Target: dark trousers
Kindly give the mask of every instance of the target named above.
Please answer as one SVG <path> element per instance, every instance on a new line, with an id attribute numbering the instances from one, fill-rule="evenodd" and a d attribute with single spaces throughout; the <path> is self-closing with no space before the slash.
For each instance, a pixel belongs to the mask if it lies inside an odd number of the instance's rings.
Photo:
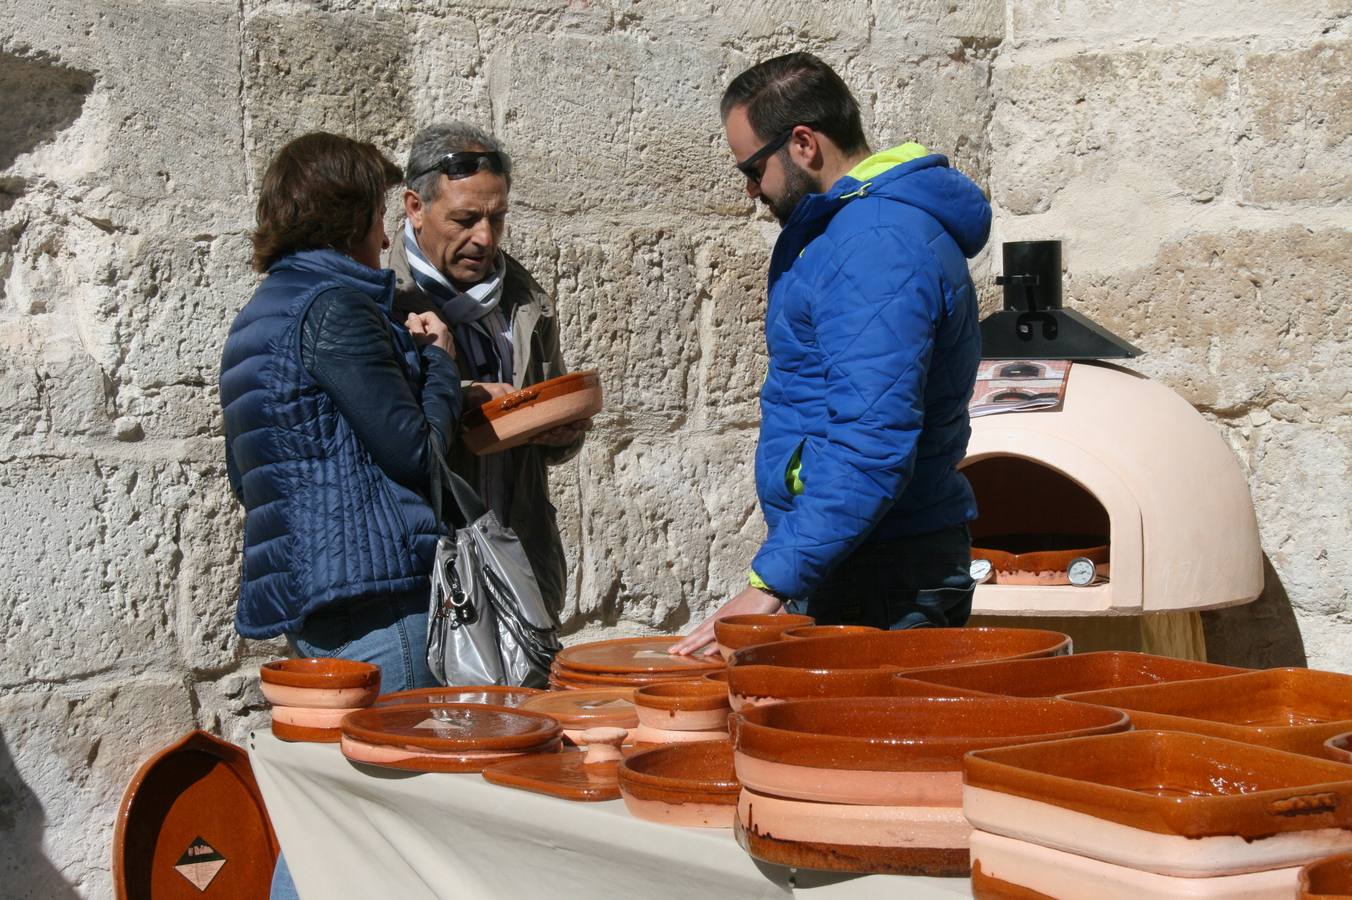
<path id="1" fill-rule="evenodd" d="M 966 526 L 957 526 L 922 535 L 865 543 L 835 569 L 828 578 L 810 597 L 789 602 L 787 611 L 812 616 L 818 624 L 862 624 L 890 630 L 924 627 L 956 627 L 964 625 L 970 617 L 974 583 L 970 575 L 971 536 Z"/>

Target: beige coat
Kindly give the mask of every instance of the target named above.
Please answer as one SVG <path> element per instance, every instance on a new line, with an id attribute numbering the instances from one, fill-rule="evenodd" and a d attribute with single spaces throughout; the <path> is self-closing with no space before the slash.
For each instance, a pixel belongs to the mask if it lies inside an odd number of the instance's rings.
<path id="1" fill-rule="evenodd" d="M 512 497 L 508 525 L 518 535 L 529 558 L 547 605 L 557 615 L 562 608 L 567 582 L 566 565 L 554 507 L 550 501 L 547 466 L 562 463 L 576 455 L 583 439 L 563 449 L 529 444 L 509 450 Z M 512 324 L 515 387 L 520 388 L 568 373 L 561 353 L 558 322 L 552 300 L 521 264 L 507 254 L 501 309 Z M 410 273 L 400 227 L 390 255 L 389 265 L 397 276 L 396 311 L 401 318 L 408 313 L 432 311 L 440 316 L 440 308 L 418 288 Z M 473 485 L 479 484 L 478 460 L 457 437 L 451 448 L 450 461 L 451 468 Z"/>

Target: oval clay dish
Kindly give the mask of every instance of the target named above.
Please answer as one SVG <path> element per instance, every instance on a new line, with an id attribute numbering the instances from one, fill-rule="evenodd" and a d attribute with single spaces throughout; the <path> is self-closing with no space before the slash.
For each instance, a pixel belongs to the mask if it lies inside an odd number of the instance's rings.
<path id="1" fill-rule="evenodd" d="M 1126 651 L 1102 651 L 1037 659 L 1010 660 L 940 668 L 909 672 L 904 676 L 910 680 L 999 695 L 1033 697 L 1051 697 L 1076 692 L 1240 674 L 1250 670 L 1207 663 Z"/>
<path id="2" fill-rule="evenodd" d="M 597 370 L 586 370 L 553 378 L 489 401 L 464 417 L 462 437 L 467 448 L 477 455 L 495 453 L 518 446 L 551 429 L 592 417 L 601 411 L 603 404 L 601 384 Z"/>
<path id="3" fill-rule="evenodd" d="M 1301 871 L 1299 877 L 1299 900 L 1352 900 L 1352 854 L 1343 854 L 1322 859 L 1305 866 Z"/>
<path id="4" fill-rule="evenodd" d="M 342 721 L 342 754 L 355 762 L 414 771 L 477 772 L 491 762 L 527 753 L 554 752 L 560 748 L 561 725 L 550 716 L 525 710 L 471 703 L 467 704 L 413 704 L 371 708 L 352 713 Z"/>
<path id="5" fill-rule="evenodd" d="M 675 656 L 665 651 L 680 639 L 669 635 L 608 640 L 570 646 L 559 652 L 556 658 L 562 670 L 591 675 L 625 675 L 688 672 L 691 676 L 723 667 L 722 659 L 704 656 Z"/>
<path id="6" fill-rule="evenodd" d="M 438 688 L 421 688 L 380 695 L 373 705 L 377 707 L 418 704 L 478 703 L 512 708 L 521 706 L 526 700 L 546 692 L 539 689 L 526 687 L 487 685 L 483 686 L 454 686 Z"/>
<path id="7" fill-rule="evenodd" d="M 635 753 L 620 763 L 618 771 L 621 794 L 628 810 L 635 817 L 664 824 L 688 827 L 731 827 L 735 817 L 740 786 L 735 775 L 731 744 L 725 740 L 671 744 Z"/>

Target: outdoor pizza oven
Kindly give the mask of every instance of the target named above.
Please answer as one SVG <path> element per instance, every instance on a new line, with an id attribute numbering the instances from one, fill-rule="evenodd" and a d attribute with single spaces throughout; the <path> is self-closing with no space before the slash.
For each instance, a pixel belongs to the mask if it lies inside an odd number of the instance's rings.
<path id="1" fill-rule="evenodd" d="M 1043 331 L 1030 342 L 1015 336 L 1000 342 L 988 341 L 987 328 L 1002 314 L 1013 328 L 1021 311 L 1008 295 L 1026 293 L 1028 283 L 1048 286 L 1052 272 L 1011 280 L 1011 245 L 1006 244 L 1006 309 L 983 322 L 984 356 L 999 358 L 990 397 L 974 396 L 973 407 L 1005 401 L 1037 403 L 1039 388 L 1022 389 L 1027 396 L 1012 397 L 1022 379 L 1036 386 L 1044 368 L 1068 366 L 1047 361 L 1071 359 L 1060 408 L 986 415 L 972 419 L 972 436 L 962 468 L 977 495 L 978 517 L 972 524 L 974 575 L 986 579 L 977 587 L 973 612 L 988 615 L 1057 616 L 1118 616 L 1211 609 L 1251 602 L 1263 589 L 1263 567 L 1256 520 L 1244 473 L 1219 432 L 1181 397 L 1162 385 L 1112 364 L 1085 360 L 1073 344 L 1067 353 Z M 1072 328 L 1061 328 L 1061 334 L 1092 335 L 1102 346 L 1117 346 L 1116 357 L 1140 352 L 1076 313 Z M 1060 311 L 1059 244 L 1054 257 L 1054 297 L 1047 304 L 1031 303 L 1038 316 Z M 1014 353 L 1026 344 L 1026 360 Z"/>

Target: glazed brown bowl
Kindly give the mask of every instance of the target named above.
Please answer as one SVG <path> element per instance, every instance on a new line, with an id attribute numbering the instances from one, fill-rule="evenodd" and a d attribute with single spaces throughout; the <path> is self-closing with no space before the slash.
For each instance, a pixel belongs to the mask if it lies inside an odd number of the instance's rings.
<path id="1" fill-rule="evenodd" d="M 271 661 L 260 667 L 260 686 L 265 698 L 274 706 L 323 709 L 358 708 L 369 706 L 379 695 L 380 671 L 377 665 L 338 658 L 301 658 Z"/>
<path id="2" fill-rule="evenodd" d="M 781 636 L 781 640 L 787 640 L 876 633 L 882 630 L 871 626 L 857 625 L 808 625 L 788 629 Z"/>
<path id="3" fill-rule="evenodd" d="M 1129 686 L 1214 677 L 1244 673 L 1245 669 L 1133 652 L 1106 651 L 1044 658 L 999 661 L 908 672 L 905 679 L 998 695 L 1030 697 L 1053 697 L 1071 693 Z"/>
<path id="4" fill-rule="evenodd" d="M 671 744 L 637 752 L 621 762 L 618 771 L 621 794 L 630 813 L 638 818 L 685 827 L 731 827 L 735 817 L 740 786 L 734 772 L 732 746 L 727 740 Z"/>
<path id="5" fill-rule="evenodd" d="M 814 618 L 803 615 L 781 613 L 777 614 L 753 614 L 729 616 L 714 621 L 714 631 L 719 651 L 725 660 L 737 650 L 750 646 L 780 640 L 783 633 L 792 628 L 814 625 Z"/>
<path id="6" fill-rule="evenodd" d="M 704 731 L 725 730 L 730 712 L 729 696 L 725 685 L 702 680 L 696 680 L 646 686 L 635 691 L 634 700 L 640 724 L 649 728 L 667 731 Z"/>
<path id="7" fill-rule="evenodd" d="M 1352 731 L 1330 737 L 1324 744 L 1324 750 L 1327 757 L 1339 762 L 1352 763 Z"/>
<path id="8" fill-rule="evenodd" d="M 1352 900 L 1352 854 L 1343 854 L 1322 859 L 1304 866 L 1299 875 L 1299 900 Z"/>
<path id="9" fill-rule="evenodd" d="M 434 688 L 421 688 L 380 695 L 373 705 L 379 707 L 413 704 L 476 703 L 508 707 L 519 707 L 525 700 L 545 692 L 535 688 L 510 686 L 486 685 L 482 686 L 454 686 Z"/>
<path id="10" fill-rule="evenodd" d="M 1036 629 L 1002 628 L 927 628 L 793 640 L 749 647 L 736 652 L 730 660 L 729 686 L 735 709 L 748 705 L 811 697 L 891 696 L 891 673 L 969 662 L 1056 656 L 1070 652 L 1071 639 L 1062 633 Z"/>

